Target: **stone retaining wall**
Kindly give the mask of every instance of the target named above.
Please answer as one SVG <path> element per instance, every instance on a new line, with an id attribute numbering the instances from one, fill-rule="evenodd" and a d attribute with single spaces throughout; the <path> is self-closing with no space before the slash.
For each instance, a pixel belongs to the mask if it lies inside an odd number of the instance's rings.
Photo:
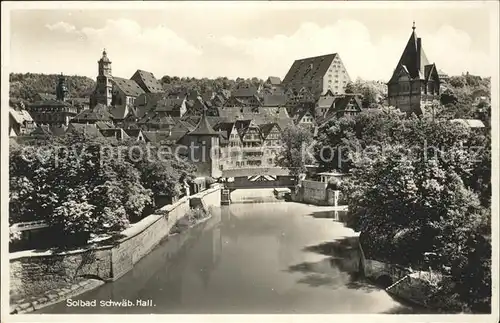
<path id="1" fill-rule="evenodd" d="M 107 281 L 115 280 L 127 272 L 142 258 L 146 255 L 166 237 L 176 221 L 186 214 L 190 206 L 190 199 L 195 198 L 201 199 L 207 207 L 220 207 L 221 194 L 219 185 L 213 185 L 213 187 L 190 197 L 185 197 L 173 204 L 164 206 L 161 210 L 164 215 L 152 214 L 122 232 L 123 237 L 114 244 L 96 249 L 78 250 L 53 255 L 51 251 L 23 251 L 10 254 L 10 288 L 11 302 L 37 293 L 60 287 L 71 282 L 78 277 L 85 277 L 96 278 Z"/>

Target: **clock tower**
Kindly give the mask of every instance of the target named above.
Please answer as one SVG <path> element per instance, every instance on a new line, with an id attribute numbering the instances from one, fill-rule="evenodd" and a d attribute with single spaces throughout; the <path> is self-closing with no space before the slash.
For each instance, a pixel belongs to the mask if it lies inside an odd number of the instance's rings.
<path id="1" fill-rule="evenodd" d="M 96 87 L 93 94 L 93 99 L 91 105 L 93 107 L 98 104 L 102 104 L 106 106 L 110 106 L 112 101 L 112 81 L 111 62 L 107 55 L 105 48 L 101 58 L 98 62 L 98 75 L 96 81 Z"/>

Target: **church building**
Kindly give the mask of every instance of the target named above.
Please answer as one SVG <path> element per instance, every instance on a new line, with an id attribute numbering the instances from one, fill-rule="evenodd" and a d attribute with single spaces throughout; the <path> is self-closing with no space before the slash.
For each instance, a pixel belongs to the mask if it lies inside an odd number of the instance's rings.
<path id="1" fill-rule="evenodd" d="M 110 111 L 116 119 L 123 120 L 129 113 L 131 108 L 135 106 L 135 102 L 138 97 L 146 93 L 162 93 L 163 91 L 161 84 L 154 76 L 153 73 L 141 70 L 137 70 L 131 78 L 129 79 L 112 76 L 111 62 L 107 55 L 106 49 L 104 50 L 101 58 L 98 62 L 98 75 L 96 81 L 96 86 L 91 99 L 91 103 L 90 107 L 92 108 L 99 104 L 110 107 Z"/>
<path id="2" fill-rule="evenodd" d="M 437 67 L 434 63 L 429 63 L 424 51 L 421 38 L 417 37 L 415 30 L 415 23 L 413 23 L 412 32 L 407 44 L 388 84 L 388 103 L 404 112 L 411 113 L 418 115 L 426 114 L 436 102 L 435 100 L 439 100 L 440 88 L 440 80 Z"/>

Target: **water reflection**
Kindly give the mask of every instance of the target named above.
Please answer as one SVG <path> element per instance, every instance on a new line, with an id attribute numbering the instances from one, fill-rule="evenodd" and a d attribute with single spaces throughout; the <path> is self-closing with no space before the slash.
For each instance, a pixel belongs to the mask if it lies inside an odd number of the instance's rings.
<path id="1" fill-rule="evenodd" d="M 353 232 L 338 222 L 332 221 L 336 213 L 311 212 L 318 209 L 307 205 L 283 202 L 279 203 L 236 204 L 219 208 L 211 219 L 181 234 L 170 237 L 136 265 L 131 271 L 115 282 L 81 295 L 76 299 L 93 300 L 152 299 L 156 306 L 152 308 L 134 307 L 67 308 L 63 303 L 41 310 L 45 313 L 298 313 L 375 313 L 389 310 L 398 304 L 383 291 L 373 288 L 357 279 L 358 256 Z"/>
<path id="2" fill-rule="evenodd" d="M 311 213 L 310 215 L 315 218 L 328 218 L 333 220 L 336 221 L 344 223 L 347 221 L 347 211 L 339 210 L 329 210 L 325 211 L 319 211 Z"/>

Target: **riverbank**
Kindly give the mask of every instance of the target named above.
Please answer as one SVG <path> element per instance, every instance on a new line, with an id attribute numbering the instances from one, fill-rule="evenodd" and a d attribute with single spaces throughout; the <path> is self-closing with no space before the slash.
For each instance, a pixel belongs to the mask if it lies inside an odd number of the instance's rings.
<path id="1" fill-rule="evenodd" d="M 163 240 L 167 237 L 175 224 L 189 213 L 192 204 L 197 205 L 203 205 L 208 208 L 215 206 L 220 207 L 220 187 L 216 186 L 189 197 L 185 197 L 173 204 L 163 207 L 158 214 L 152 214 L 122 232 L 119 239 L 112 244 L 95 247 L 88 246 L 81 249 L 62 252 L 46 251 L 37 251 L 14 253 L 10 254 L 10 287 L 11 313 L 21 313 L 52 304 L 70 296 L 72 297 L 97 287 L 106 282 L 115 281 L 133 268 L 135 264 L 148 254 Z M 85 284 L 85 289 L 79 289 L 80 284 Z"/>
<path id="2" fill-rule="evenodd" d="M 73 282 L 57 288 L 47 291 L 40 295 L 36 295 L 16 301 L 15 304 L 10 306 L 10 314 L 23 314 L 32 312 L 82 294 L 99 287 L 106 283 L 101 280 L 80 278 Z M 171 238 L 203 223 L 209 220 L 212 216 L 211 208 L 205 212 L 203 217 L 199 218 L 190 217 L 189 214 L 185 217 L 178 220 L 177 224 L 187 218 L 187 226 L 184 222 L 180 227 L 175 225 L 165 239 Z"/>
<path id="3" fill-rule="evenodd" d="M 24 299 L 18 300 L 15 304 L 11 304 L 10 309 L 10 314 L 26 314 L 60 302 L 66 299 L 80 295 L 86 292 L 102 286 L 105 282 L 101 280 L 93 279 L 87 279 L 81 278 L 65 286 L 50 290 L 40 295 L 35 295 Z"/>
<path id="4" fill-rule="evenodd" d="M 334 218 L 335 209 L 331 207 L 319 207 L 287 202 L 272 203 L 237 203 L 217 208 L 211 218 L 179 234 L 171 236 L 143 259 L 130 272 L 111 284 L 107 284 L 73 299 L 83 301 L 120 300 L 152 299 L 154 307 L 119 307 L 70 308 L 63 302 L 36 312 L 47 314 L 280 314 L 345 314 L 349 313 L 372 314 L 388 312 L 403 307 L 400 303 L 394 300 L 383 290 L 356 278 L 358 260 L 357 249 L 349 247 L 348 241 L 357 234 Z"/>

